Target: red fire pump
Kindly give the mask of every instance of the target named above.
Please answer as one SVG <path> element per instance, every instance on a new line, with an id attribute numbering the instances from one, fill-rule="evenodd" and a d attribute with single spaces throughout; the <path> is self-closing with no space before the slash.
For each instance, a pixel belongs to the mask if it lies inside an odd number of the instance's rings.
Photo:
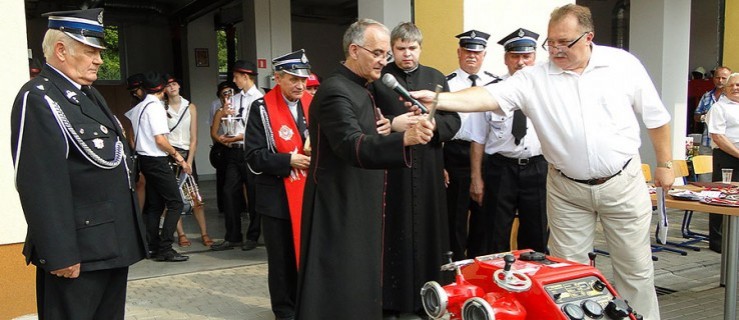
<path id="1" fill-rule="evenodd" d="M 439 319 L 448 315 L 448 319 L 479 320 L 527 320 L 555 319 L 560 320 L 609 319 L 625 319 L 638 320 L 643 318 L 634 312 L 625 300 L 621 299 L 616 291 L 594 266 L 594 253 L 591 257 L 591 265 L 586 265 L 546 255 L 542 253 L 529 250 L 519 250 L 514 252 L 492 254 L 446 264 L 440 268 L 444 271 L 456 271 L 456 281 L 443 287 L 435 281 L 428 282 L 423 286 L 421 293 L 424 309 L 432 319 Z"/>

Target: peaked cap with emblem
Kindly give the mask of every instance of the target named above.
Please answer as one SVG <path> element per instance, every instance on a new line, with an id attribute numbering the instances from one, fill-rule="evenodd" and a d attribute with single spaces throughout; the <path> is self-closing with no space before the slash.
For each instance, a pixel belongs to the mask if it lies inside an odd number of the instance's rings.
<path id="1" fill-rule="evenodd" d="M 466 49 L 470 51 L 484 51 L 487 45 L 487 41 L 490 36 L 489 34 L 473 29 L 457 35 L 455 37 L 459 39 L 459 46 Z"/>
<path id="2" fill-rule="evenodd" d="M 51 12 L 43 14 L 44 17 L 48 17 L 48 28 L 59 30 L 63 32 L 72 38 L 82 43 L 98 49 L 105 49 L 104 43 L 103 8 L 94 8 L 96 9 L 65 11 Z"/>
<path id="3" fill-rule="evenodd" d="M 307 78 L 310 76 L 310 67 L 309 62 L 305 54 L 304 48 L 299 50 L 295 51 L 273 59 L 272 61 L 275 71 L 283 71 L 290 74 L 300 77 Z"/>
<path id="4" fill-rule="evenodd" d="M 498 44 L 503 45 L 506 52 L 517 53 L 526 53 L 535 52 L 538 38 L 539 38 L 539 34 L 523 28 L 519 28 L 499 41 L 498 40 Z"/>

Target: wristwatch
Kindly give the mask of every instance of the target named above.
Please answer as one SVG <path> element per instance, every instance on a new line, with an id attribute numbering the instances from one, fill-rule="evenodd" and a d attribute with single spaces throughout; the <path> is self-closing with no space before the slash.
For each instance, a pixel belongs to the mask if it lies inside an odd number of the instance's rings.
<path id="1" fill-rule="evenodd" d="M 673 165 L 672 161 L 670 160 L 668 160 L 668 161 L 660 163 L 658 161 L 657 166 L 657 167 L 661 167 L 665 168 L 672 169 Z"/>

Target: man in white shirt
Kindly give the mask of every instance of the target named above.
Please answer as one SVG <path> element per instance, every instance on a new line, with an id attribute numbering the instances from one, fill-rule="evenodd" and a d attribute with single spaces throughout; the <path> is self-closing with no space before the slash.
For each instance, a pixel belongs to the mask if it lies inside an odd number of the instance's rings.
<path id="1" fill-rule="evenodd" d="M 220 251 L 243 245 L 242 250 L 250 250 L 255 248 L 260 234 L 260 220 L 254 209 L 254 177 L 247 167 L 244 148 L 245 128 L 251 104 L 264 95 L 256 86 L 257 67 L 253 62 L 239 60 L 234 63 L 233 74 L 233 81 L 241 90 L 238 94 L 234 95 L 232 100 L 233 104 L 215 113 L 211 130 L 211 136 L 220 143 L 228 147 L 225 153 L 225 167 L 223 192 L 224 198 L 224 211 L 226 230 L 224 240 L 211 246 L 211 250 Z M 243 239 L 241 220 L 241 213 L 245 211 L 243 193 L 243 185 L 246 185 L 249 216 L 250 220 L 245 243 Z M 236 116 L 234 132 L 228 132 L 218 136 L 221 119 L 229 114 Z"/>
<path id="2" fill-rule="evenodd" d="M 520 226 L 517 238 L 518 248 L 532 249 L 539 252 L 547 252 L 546 181 L 548 164 L 541 154 L 541 146 L 537 135 L 529 119 L 519 110 L 511 116 L 500 116 L 491 111 L 470 114 L 462 133 L 472 139 L 470 154 L 471 158 L 471 198 L 483 206 L 486 253 L 510 251 L 511 228 L 518 212 Z M 540 35 L 526 29 L 520 28 L 498 41 L 505 49 L 504 61 L 509 72 L 504 79 L 527 66 L 534 66 L 536 58 L 536 41 Z"/>
<path id="3" fill-rule="evenodd" d="M 146 180 L 146 198 L 143 209 L 143 214 L 150 251 L 154 254 L 153 258 L 157 261 L 163 261 L 176 262 L 187 261 L 190 257 L 181 255 L 172 248 L 176 226 L 183 208 L 183 204 L 174 173 L 168 164 L 170 155 L 184 171 L 190 173 L 191 168 L 183 158 L 168 141 L 167 136 L 170 132 L 167 122 L 167 115 L 163 103 L 164 91 L 166 84 L 166 80 L 163 75 L 155 72 L 149 72 L 145 74 L 142 87 L 148 95 L 125 115 L 131 120 L 134 132 L 134 147 L 138 155 L 142 172 Z M 164 221 L 159 232 L 160 218 L 165 208 Z"/>
<path id="4" fill-rule="evenodd" d="M 453 111 L 493 111 L 501 115 L 509 115 L 519 108 L 531 120 L 539 134 L 543 153 L 550 164 L 547 180 L 547 209 L 551 235 L 549 246 L 552 255 L 588 264 L 587 253 L 592 252 L 596 221 L 599 217 L 611 253 L 615 282 L 620 294 L 646 319 L 655 320 L 660 318 L 654 283 L 654 275 L 650 243 L 651 200 L 641 171 L 639 154 L 640 138 L 637 114 L 641 115 L 654 148 L 657 161 L 654 177 L 655 184 L 669 190 L 674 181 L 674 174 L 671 167 L 670 116 L 661 101 L 645 69 L 635 57 L 625 51 L 593 44 L 593 23 L 589 8 L 571 4 L 555 9 L 551 16 L 545 48 L 549 51 L 550 62 L 521 70 L 504 82 L 482 88 L 471 88 L 459 93 L 441 93 L 438 99 L 438 109 Z M 412 93 L 422 102 L 431 103 L 435 93 L 428 91 Z"/>
<path id="5" fill-rule="evenodd" d="M 451 141 L 444 142 L 444 155 L 445 169 L 448 176 L 447 198 L 450 241 L 450 248 L 456 261 L 467 257 L 472 257 L 486 253 L 483 247 L 485 233 L 481 206 L 470 198 L 470 138 L 460 129 Z M 469 30 L 456 36 L 459 40 L 458 56 L 459 68 L 446 76 L 450 91 L 457 91 L 474 86 L 482 86 L 500 79 L 490 72 L 481 70 L 486 53 L 487 41 L 490 35 L 484 32 L 476 30 Z M 465 125 L 470 113 L 459 112 L 462 129 Z"/>

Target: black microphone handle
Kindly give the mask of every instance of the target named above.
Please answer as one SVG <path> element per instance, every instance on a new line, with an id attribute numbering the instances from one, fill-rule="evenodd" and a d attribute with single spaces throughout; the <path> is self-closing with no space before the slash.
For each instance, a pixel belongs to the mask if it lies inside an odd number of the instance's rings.
<path id="1" fill-rule="evenodd" d="M 422 112 L 423 113 L 427 113 L 429 112 L 427 108 L 422 104 L 418 101 L 410 96 L 409 92 L 403 87 L 399 84 L 397 84 L 393 89 L 406 100 L 410 102 L 412 103 L 410 104 L 417 106 Z"/>

